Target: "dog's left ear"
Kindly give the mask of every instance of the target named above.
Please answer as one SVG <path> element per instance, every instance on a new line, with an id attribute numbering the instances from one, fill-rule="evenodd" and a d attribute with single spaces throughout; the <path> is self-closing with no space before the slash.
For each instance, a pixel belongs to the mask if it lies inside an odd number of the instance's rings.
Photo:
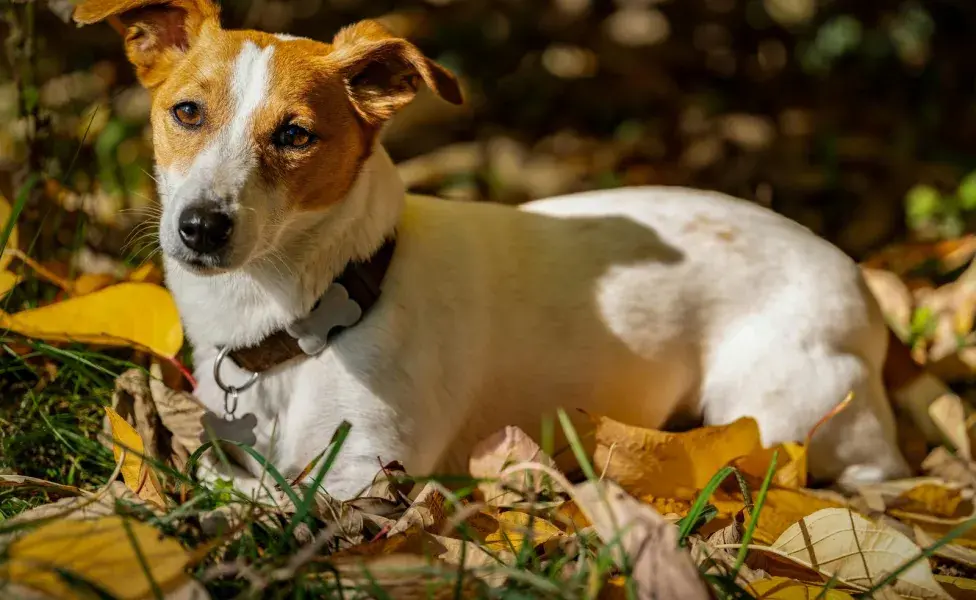
<path id="1" fill-rule="evenodd" d="M 447 70 L 426 57 L 417 47 L 404 39 L 395 37 L 378 22 L 366 20 L 342 29 L 333 39 L 333 51 L 328 57 L 337 64 L 344 80 L 353 105 L 367 123 L 378 126 L 415 98 L 420 79 L 440 97 L 454 104 L 460 104 L 464 101 L 456 78 Z"/>

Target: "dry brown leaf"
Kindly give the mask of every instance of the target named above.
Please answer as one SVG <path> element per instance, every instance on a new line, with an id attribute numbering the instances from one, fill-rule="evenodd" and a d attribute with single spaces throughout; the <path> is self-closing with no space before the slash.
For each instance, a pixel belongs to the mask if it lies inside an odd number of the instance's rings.
<path id="1" fill-rule="evenodd" d="M 934 551 L 935 556 L 939 558 L 957 563 L 971 569 L 976 569 L 976 550 L 955 544 L 950 543 L 941 546 Z M 923 529 L 915 524 L 913 531 L 914 538 L 917 544 L 923 547 L 931 547 L 937 540 Z"/>
<path id="2" fill-rule="evenodd" d="M 412 527 L 417 526 L 424 530 L 435 531 L 442 527 L 446 519 L 445 509 L 444 505 L 446 500 L 437 487 L 433 482 L 429 482 L 420 492 L 414 501 L 390 530 L 389 535 L 405 532 Z"/>
<path id="3" fill-rule="evenodd" d="M 667 521 L 650 507 L 639 502 L 614 483 L 605 481 L 587 481 L 575 487 L 572 495 L 603 542 L 608 545 L 615 563 L 620 567 L 629 565 L 641 598 L 681 598 L 685 600 L 704 600 L 710 597 L 689 555 L 677 547 L 677 527 Z"/>
<path id="4" fill-rule="evenodd" d="M 922 463 L 922 468 L 925 473 L 951 483 L 958 484 L 971 489 L 976 489 L 976 466 L 953 455 L 943 447 L 936 447 Z"/>
<path id="5" fill-rule="evenodd" d="M 352 556 L 331 560 L 338 573 L 346 596 L 357 590 L 381 588 L 385 596 L 402 600 L 443 599 L 456 598 L 459 590 L 462 597 L 477 597 L 483 593 L 483 583 L 476 578 L 458 570 L 433 556 L 424 556 L 417 554 L 385 554 L 368 557 Z M 352 594 L 357 598 L 363 596 Z M 458 590 L 459 576 L 461 580 Z"/>
<path id="6" fill-rule="evenodd" d="M 537 472 L 525 471 L 511 474 L 504 482 L 497 479 L 499 474 L 507 467 L 524 462 L 537 462 L 549 467 L 556 467 L 555 463 L 534 440 L 518 427 L 508 426 L 478 443 L 472 450 L 469 465 L 469 472 L 472 477 L 482 480 L 477 486 L 488 506 L 508 506 L 518 502 L 525 498 L 536 496 L 547 487 L 546 477 Z"/>
<path id="7" fill-rule="evenodd" d="M 601 416 L 597 421 L 595 465 L 606 466 L 605 476 L 619 483 L 623 488 L 637 496 L 692 499 L 698 490 L 702 489 L 717 471 L 735 459 L 748 455 L 761 448 L 758 426 L 752 418 L 742 418 L 726 426 L 705 427 L 681 433 L 672 433 L 626 425 Z"/>
<path id="8" fill-rule="evenodd" d="M 37 478 L 19 475 L 9 474 L 0 474 L 0 488 L 34 488 L 43 489 L 47 494 L 78 496 L 83 495 L 87 493 L 76 487 L 52 482 Z"/>
<path id="9" fill-rule="evenodd" d="M 914 298 L 911 292 L 898 275 L 886 270 L 869 268 L 862 266 L 861 271 L 868 286 L 881 308 L 887 323 L 901 339 L 907 339 L 911 326 L 911 320 L 914 308 Z"/>
<path id="10" fill-rule="evenodd" d="M 972 455 L 966 417 L 967 413 L 963 400 L 955 394 L 942 394 L 928 408 L 929 416 L 959 457 L 964 460 L 972 460 Z"/>
<path id="11" fill-rule="evenodd" d="M 844 582 L 870 587 L 887 573 L 919 555 L 921 550 L 911 539 L 892 529 L 872 522 L 848 509 L 825 509 L 809 515 L 783 533 L 770 547 L 795 560 L 837 577 Z M 892 586 L 894 592 L 906 598 L 925 599 L 949 599 L 948 594 L 935 582 L 926 560 L 920 560 L 899 576 Z"/>
<path id="12" fill-rule="evenodd" d="M 367 497 L 383 498 L 396 502 L 403 501 L 414 484 L 405 480 L 406 472 L 402 464 L 396 460 L 383 466 L 374 478 L 372 484 L 363 495 Z"/>
<path id="13" fill-rule="evenodd" d="M 40 591 L 57 598 L 73 598 L 72 588 L 58 572 L 69 572 L 82 579 L 93 583 L 120 599 L 139 599 L 151 596 L 153 583 L 164 592 L 181 589 L 189 579 L 185 571 L 190 556 L 175 539 L 166 537 L 150 525 L 118 516 L 110 516 L 92 520 L 61 520 L 44 524 L 11 543 L 7 548 L 6 559 L 0 566 L 0 579 Z"/>
<path id="14" fill-rule="evenodd" d="M 162 426 L 171 434 L 170 446 L 171 454 L 169 458 L 176 468 L 181 470 L 189 456 L 200 447 L 200 435 L 203 429 L 201 422 L 205 409 L 191 393 L 174 390 L 166 386 L 163 381 L 161 367 L 157 364 L 153 364 L 148 381 L 151 398 Z"/>
<path id="15" fill-rule="evenodd" d="M 117 413 L 107 406 L 105 409 L 111 422 L 113 443 L 113 452 L 117 461 L 123 460 L 121 473 L 127 486 L 143 499 L 162 509 L 166 506 L 166 502 L 161 485 L 155 472 L 145 460 L 146 450 L 138 433 Z"/>
<path id="16" fill-rule="evenodd" d="M 688 539 L 691 557 L 702 573 L 722 576 L 731 574 L 735 568 L 736 558 L 727 548 L 715 548 L 716 542 L 706 541 L 696 536 L 692 536 Z M 736 581 L 741 585 L 767 578 L 768 574 L 761 570 L 753 569 L 746 565 L 741 565 L 737 575 Z M 738 545 L 738 541 L 729 543 Z M 719 545 L 726 542 L 718 542 Z"/>
<path id="17" fill-rule="evenodd" d="M 113 481 L 104 492 L 97 495 L 88 494 L 81 496 L 63 498 L 54 502 L 35 507 L 12 517 L 6 522 L 10 524 L 31 521 L 48 519 L 89 520 L 113 515 L 117 513 L 116 501 L 121 500 L 128 504 L 145 505 L 145 501 L 139 497 L 121 481 Z"/>

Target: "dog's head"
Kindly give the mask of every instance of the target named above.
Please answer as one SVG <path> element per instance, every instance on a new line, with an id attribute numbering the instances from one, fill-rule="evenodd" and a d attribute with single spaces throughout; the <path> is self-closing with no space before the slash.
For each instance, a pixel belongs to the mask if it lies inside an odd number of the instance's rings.
<path id="1" fill-rule="evenodd" d="M 394 37 L 376 22 L 364 21 L 340 31 L 330 44 L 282 35 L 221 29 L 218 7 L 210 0 L 85 0 L 75 9 L 75 20 L 85 25 L 108 19 L 124 36 L 125 51 L 140 80 L 152 95 L 151 121 L 163 215 L 160 224 L 160 244 L 168 256 L 199 272 L 219 272 L 237 268 L 273 250 L 284 227 L 305 217 L 309 211 L 328 210 L 345 199 L 384 122 L 414 98 L 420 79 L 445 100 L 458 104 L 462 96 L 454 77 L 405 40 Z"/>

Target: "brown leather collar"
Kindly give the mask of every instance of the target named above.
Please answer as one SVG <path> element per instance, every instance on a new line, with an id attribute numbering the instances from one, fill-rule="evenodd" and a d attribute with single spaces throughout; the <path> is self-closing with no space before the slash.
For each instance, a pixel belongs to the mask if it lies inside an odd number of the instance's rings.
<path id="1" fill-rule="evenodd" d="M 365 262 L 353 262 L 348 264 L 342 273 L 334 282 L 342 285 L 348 294 L 348 298 L 359 306 L 363 318 L 380 297 L 382 283 L 393 257 L 396 244 L 395 238 L 391 237 Z M 231 350 L 228 355 L 238 366 L 253 373 L 260 373 L 298 356 L 308 355 L 301 347 L 297 338 L 292 336 L 285 328 L 275 332 L 256 345 Z M 346 327 L 336 326 L 327 333 L 330 340 Z"/>

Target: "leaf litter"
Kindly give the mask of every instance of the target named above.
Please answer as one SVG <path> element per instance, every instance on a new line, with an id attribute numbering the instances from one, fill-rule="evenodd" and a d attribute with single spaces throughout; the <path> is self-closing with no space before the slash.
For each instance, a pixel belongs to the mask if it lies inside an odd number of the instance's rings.
<path id="1" fill-rule="evenodd" d="M 372 487 L 346 503 L 296 482 L 258 499 L 244 498 L 225 481 L 201 486 L 191 468 L 199 448 L 201 407 L 173 366 L 184 337 L 174 307 L 152 270 L 141 267 L 121 277 L 92 276 L 58 282 L 68 296 L 45 306 L 0 316 L 15 334 L 57 345 L 73 342 L 131 348 L 144 364 L 119 375 L 110 406 L 105 407 L 104 445 L 112 449 L 117 470 L 98 491 L 11 473 L 0 474 L 0 488 L 44 495 L 51 501 L 0 522 L 0 543 L 7 557 L 0 565 L 0 580 L 10 589 L 39 597 L 64 598 L 83 588 L 122 598 L 209 598 L 212 591 L 245 582 L 254 594 L 300 582 L 319 593 L 394 597 L 474 597 L 516 588 L 541 597 L 847 599 L 868 593 L 877 598 L 935 599 L 976 597 L 976 532 L 966 530 L 975 520 L 976 465 L 972 460 L 972 408 L 964 397 L 948 391 L 900 422 L 941 435 L 945 445 L 925 450 L 918 462 L 922 477 L 865 487 L 850 496 L 808 486 L 804 442 L 764 447 L 753 419 L 678 433 L 639 428 L 599 415 L 591 416 L 595 446 L 589 478 L 570 480 L 530 434 L 509 426 L 472 447 L 468 481 L 451 485 L 414 479 L 397 463 L 379 466 Z M 972 337 L 974 292 L 967 275 L 950 287 L 906 287 L 904 276 L 923 260 L 916 254 L 889 253 L 864 271 L 896 335 L 908 344 L 912 362 L 928 366 L 952 383 L 976 373 L 976 360 L 946 351 L 948 335 Z M 18 255 L 15 227 L 0 265 L 1 293 L 16 285 L 20 276 L 7 269 Z M 939 322 L 936 327 L 918 328 L 920 310 Z M 84 325 L 76 316 L 83 312 L 96 316 Z M 307 511 L 294 499 L 311 498 Z"/>

